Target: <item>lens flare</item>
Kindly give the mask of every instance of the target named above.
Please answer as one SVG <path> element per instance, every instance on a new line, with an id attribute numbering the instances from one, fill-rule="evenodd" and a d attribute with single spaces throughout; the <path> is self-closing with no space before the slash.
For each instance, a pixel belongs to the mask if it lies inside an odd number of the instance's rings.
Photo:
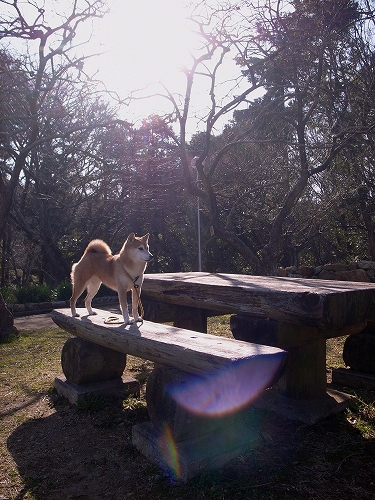
<path id="1" fill-rule="evenodd" d="M 255 357 L 250 361 L 240 361 L 218 371 L 207 377 L 201 377 L 193 375 L 182 385 L 170 385 L 167 389 L 168 394 L 180 405 L 190 412 L 200 415 L 209 416 L 220 416 L 232 413 L 247 406 L 258 396 L 260 392 L 274 384 L 281 375 L 284 362 L 284 352 L 278 355 Z"/>
<path id="2" fill-rule="evenodd" d="M 168 473 L 170 474 L 172 479 L 178 479 L 180 476 L 180 468 L 178 452 L 172 433 L 168 425 L 165 425 L 163 432 L 158 439 L 158 443 L 160 451 L 162 452 L 165 463 L 168 469 Z"/>

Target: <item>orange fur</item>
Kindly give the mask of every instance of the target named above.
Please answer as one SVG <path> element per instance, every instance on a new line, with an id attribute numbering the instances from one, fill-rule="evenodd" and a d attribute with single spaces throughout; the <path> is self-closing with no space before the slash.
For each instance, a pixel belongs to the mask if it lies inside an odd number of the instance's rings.
<path id="1" fill-rule="evenodd" d="M 131 233 L 125 242 L 119 254 L 113 255 L 109 246 L 103 240 L 94 240 L 89 243 L 80 261 L 72 266 L 71 278 L 72 282 L 72 296 L 70 300 L 72 315 L 77 317 L 76 306 L 76 301 L 86 288 L 85 305 L 90 315 L 95 314 L 90 303 L 100 287 L 101 283 L 118 292 L 119 300 L 125 323 L 125 325 L 134 321 L 129 318 L 127 302 L 127 291 L 132 290 L 132 312 L 134 319 L 138 321 L 138 298 L 135 293 L 133 280 L 138 277 L 136 283 L 139 287 L 139 294 L 143 280 L 143 275 L 147 264 L 153 257 L 149 250 L 148 243 L 149 233 L 140 238 Z"/>

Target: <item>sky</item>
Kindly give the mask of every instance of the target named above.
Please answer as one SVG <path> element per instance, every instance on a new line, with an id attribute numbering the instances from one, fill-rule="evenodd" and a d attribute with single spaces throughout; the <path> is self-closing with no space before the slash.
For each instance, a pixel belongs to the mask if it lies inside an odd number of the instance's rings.
<path id="1" fill-rule="evenodd" d="M 111 11 L 100 19 L 96 19 L 81 24 L 73 43 L 75 47 L 73 51 L 77 56 L 101 53 L 100 56 L 88 58 L 84 67 L 87 73 L 102 81 L 108 90 L 116 91 L 120 98 L 126 102 L 131 92 L 137 89 L 144 89 L 143 94 L 151 95 L 161 91 L 161 87 L 156 82 L 162 82 L 175 95 L 184 95 L 186 78 L 181 68 L 185 66 L 189 68 L 191 64 L 191 52 L 197 54 L 198 38 L 193 29 L 193 24 L 186 19 L 188 14 L 184 4 L 187 0 L 107 0 Z M 164 114 L 172 111 L 171 104 L 164 98 L 155 98 L 133 101 L 130 105 L 122 107 L 121 117 L 135 124 L 153 114 Z M 188 125 L 189 135 L 204 127 L 202 119 L 207 113 L 209 102 L 207 78 L 196 77 L 192 102 L 191 120 Z M 72 0 L 46 0 L 46 17 L 51 26 L 55 26 L 61 14 L 69 15 L 72 8 Z M 233 80 L 240 72 L 233 61 L 234 54 L 222 67 L 221 82 L 227 82 L 215 87 L 217 94 L 225 95 L 234 85 Z M 32 2 L 21 2 L 23 13 L 31 25 L 35 17 L 35 9 Z M 12 39 L 11 44 L 16 48 L 20 41 Z M 221 123 L 220 127 L 232 117 L 228 116 Z M 241 89 L 237 88 L 232 92 L 237 96 Z M 9 10 L 14 17 L 13 8 L 9 4 Z M 44 0 L 37 0 L 36 4 L 40 6 Z M 34 49 L 37 49 L 38 40 L 34 41 Z"/>
<path id="2" fill-rule="evenodd" d="M 116 90 L 122 97 L 126 97 L 132 90 L 142 88 L 154 82 L 162 81 L 175 89 L 183 84 L 184 78 L 179 68 L 189 61 L 189 47 L 193 42 L 193 35 L 189 31 L 188 23 L 185 19 L 181 0 L 111 0 L 111 12 L 103 18 L 95 22 L 93 39 L 88 48 L 91 52 L 94 48 L 105 53 L 101 56 L 91 60 L 89 65 L 90 69 L 98 68 L 97 76 L 109 87 Z M 153 104 L 149 99 L 147 104 L 137 104 L 139 110 L 145 105 L 147 110 L 152 108 Z"/>
<path id="3" fill-rule="evenodd" d="M 102 56 L 93 59 L 85 66 L 91 71 L 98 71 L 96 77 L 101 80 L 112 90 L 116 90 L 124 100 L 132 90 L 148 87 L 146 92 L 151 94 L 161 88 L 151 83 L 161 81 L 174 92 L 183 93 L 186 79 L 180 68 L 184 66 L 190 67 L 191 61 L 190 51 L 196 49 L 198 42 L 191 23 L 186 20 L 187 13 L 183 6 L 183 0 L 110 0 L 111 11 L 102 19 L 95 21 L 92 40 L 86 50 L 105 52 Z M 171 109 L 167 101 L 161 98 L 153 98 L 135 102 L 125 109 L 125 117 L 131 121 L 146 117 L 154 113 L 161 114 Z M 201 114 L 202 109 L 207 105 L 207 85 L 203 85 L 203 78 L 198 78 L 194 96 L 195 114 Z M 233 61 L 228 61 L 223 74 L 223 80 L 239 72 Z M 199 127 L 196 120 L 192 119 L 191 127 Z"/>

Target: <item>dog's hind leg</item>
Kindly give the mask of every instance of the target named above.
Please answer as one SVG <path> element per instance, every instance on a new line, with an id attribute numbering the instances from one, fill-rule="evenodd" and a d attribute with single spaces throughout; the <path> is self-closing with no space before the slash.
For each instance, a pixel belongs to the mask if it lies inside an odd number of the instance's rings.
<path id="1" fill-rule="evenodd" d="M 89 314 L 89 315 L 93 315 L 96 314 L 92 309 L 91 302 L 94 297 L 98 291 L 100 287 L 102 281 L 98 278 L 93 277 L 88 283 L 86 289 L 87 287 L 87 294 L 85 298 L 85 307 L 86 307 Z"/>
<path id="2" fill-rule="evenodd" d="M 72 288 L 72 295 L 70 299 L 70 304 L 71 312 L 73 317 L 78 317 L 79 315 L 76 311 L 76 303 L 81 294 L 83 293 L 86 287 L 86 283 L 85 283 L 81 285 L 80 286 L 75 283 L 73 283 Z"/>

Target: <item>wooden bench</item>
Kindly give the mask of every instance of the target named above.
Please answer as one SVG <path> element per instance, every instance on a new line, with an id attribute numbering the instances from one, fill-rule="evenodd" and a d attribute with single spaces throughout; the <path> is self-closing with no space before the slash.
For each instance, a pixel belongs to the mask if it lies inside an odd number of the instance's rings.
<path id="1" fill-rule="evenodd" d="M 133 444 L 145 455 L 177 479 L 186 480 L 200 472 L 219 467 L 247 450 L 259 440 L 257 433 L 246 424 L 246 413 L 254 400 L 266 389 L 278 381 L 285 367 L 286 352 L 282 349 L 239 341 L 147 321 L 132 325 L 105 324 L 109 315 L 107 311 L 95 310 L 98 315 L 88 316 L 85 309 L 78 310 L 80 317 L 72 317 L 69 308 L 51 312 L 52 319 L 59 327 L 86 341 L 113 351 L 132 355 L 155 362 L 156 366 L 147 381 L 146 398 L 151 422 L 134 426 L 132 434 Z M 80 363 L 79 357 L 73 355 L 71 363 Z"/>

